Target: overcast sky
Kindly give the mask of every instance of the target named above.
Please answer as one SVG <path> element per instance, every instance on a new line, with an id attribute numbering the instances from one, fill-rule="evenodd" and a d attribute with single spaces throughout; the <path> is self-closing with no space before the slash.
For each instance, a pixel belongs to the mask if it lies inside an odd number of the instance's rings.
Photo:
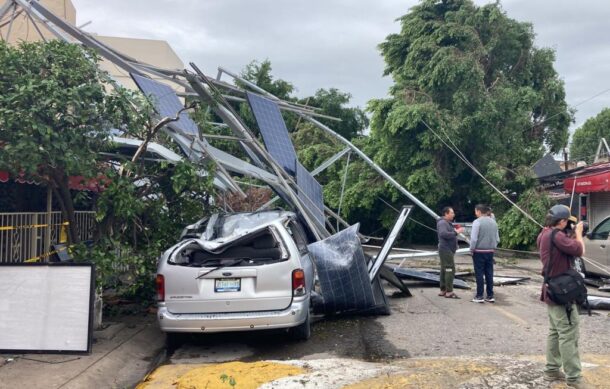
<path id="1" fill-rule="evenodd" d="M 312 95 L 317 89 L 335 87 L 353 95 L 352 105 L 364 107 L 371 98 L 384 97 L 391 83 L 389 77 L 382 77 L 384 64 L 376 46 L 389 34 L 399 31 L 399 24 L 394 20 L 406 13 L 418 1 L 410 0 L 321 0 L 295 1 L 266 0 L 91 0 L 73 0 L 77 13 L 77 24 L 93 21 L 84 30 L 104 35 L 167 40 L 184 63 L 195 62 L 208 75 L 215 75 L 218 65 L 239 73 L 251 60 L 271 60 L 273 75 L 294 83 L 299 96 Z M 577 109 L 575 128 L 610 105 L 610 91 L 585 102 L 610 88 L 610 46 L 607 42 L 609 34 L 610 2 L 599 0 L 503 0 L 502 5 L 510 18 L 533 23 L 537 46 L 555 48 L 557 58 L 555 68 L 565 82 L 568 104 Z M 479 5 L 490 1 L 476 0 Z"/>

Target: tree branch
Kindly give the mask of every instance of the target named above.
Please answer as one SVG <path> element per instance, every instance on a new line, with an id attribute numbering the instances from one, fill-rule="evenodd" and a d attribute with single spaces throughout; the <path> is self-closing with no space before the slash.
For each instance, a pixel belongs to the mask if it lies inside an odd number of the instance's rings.
<path id="1" fill-rule="evenodd" d="M 174 117 L 165 117 L 160 120 L 153 128 L 148 129 L 144 140 L 140 145 L 134 154 L 131 160 L 132 163 L 135 163 L 147 149 L 147 147 L 150 142 L 158 132 L 161 129 L 168 124 L 172 122 L 178 121 L 180 118 L 180 114 L 185 111 L 192 108 L 197 105 L 197 101 L 190 104 L 190 105 L 179 110 Z M 124 171 L 123 166 L 118 175 L 123 175 Z"/>

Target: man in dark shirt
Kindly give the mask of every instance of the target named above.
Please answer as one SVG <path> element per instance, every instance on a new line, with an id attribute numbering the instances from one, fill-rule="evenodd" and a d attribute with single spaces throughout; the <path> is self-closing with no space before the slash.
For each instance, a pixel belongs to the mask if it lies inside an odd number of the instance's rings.
<path id="1" fill-rule="evenodd" d="M 453 283 L 455 271 L 454 255 L 457 250 L 457 235 L 463 232 L 463 228 L 460 227 L 456 229 L 452 225 L 455 215 L 454 210 L 450 207 L 445 207 L 442 211 L 442 217 L 437 222 L 437 231 L 439 243 L 439 255 L 441 264 L 440 275 L 440 291 L 439 296 L 443 296 L 447 298 L 459 298 L 453 291 Z"/>
<path id="2" fill-rule="evenodd" d="M 564 306 L 554 304 L 549 298 L 546 292 L 547 284 L 543 283 L 540 300 L 546 302 L 550 326 L 547 341 L 545 376 L 548 381 L 565 379 L 569 387 L 578 388 L 588 388 L 589 386 L 583 381 L 578 347 L 579 329 L 579 316 L 576 304 L 572 306 L 569 319 Z M 550 262 L 552 263 L 549 274 L 550 279 L 567 271 L 573 264 L 573 257 L 584 255 L 584 247 L 582 235 L 583 227 L 582 221 L 576 225 L 573 238 L 568 237 L 564 231 L 570 217 L 569 208 L 563 205 L 556 205 L 550 209 L 546 219 L 546 226 L 538 236 L 537 242 L 543 267 L 542 272 L 543 276 Z M 557 230 L 551 244 L 553 230 Z M 560 372 L 562 367 L 565 373 Z"/>

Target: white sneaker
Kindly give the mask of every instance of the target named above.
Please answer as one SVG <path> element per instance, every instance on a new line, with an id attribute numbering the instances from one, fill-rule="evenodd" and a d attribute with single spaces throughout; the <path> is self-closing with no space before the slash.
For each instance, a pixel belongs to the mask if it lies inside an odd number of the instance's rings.
<path id="1" fill-rule="evenodd" d="M 486 301 L 481 297 L 476 297 L 471 300 L 471 301 L 477 303 L 483 303 Z"/>
<path id="2" fill-rule="evenodd" d="M 491 303 L 495 303 L 495 298 L 493 297 L 488 297 L 483 300 L 486 302 Z"/>

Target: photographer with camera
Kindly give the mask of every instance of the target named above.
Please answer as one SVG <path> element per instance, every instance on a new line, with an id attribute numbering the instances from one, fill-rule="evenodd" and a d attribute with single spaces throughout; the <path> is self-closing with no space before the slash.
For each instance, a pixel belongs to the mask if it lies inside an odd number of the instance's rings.
<path id="1" fill-rule="evenodd" d="M 573 230 L 575 236 L 569 237 L 565 231 L 571 216 L 569 208 L 563 205 L 556 205 L 551 208 L 546 216 L 545 227 L 538 236 L 537 242 L 543 267 L 543 274 L 545 278 L 540 299 L 546 303 L 549 321 L 549 331 L 547 339 L 546 364 L 544 374 L 545 379 L 549 381 L 565 379 L 568 386 L 575 388 L 588 388 L 582 377 L 582 371 L 578 347 L 579 329 L 579 316 L 576 304 L 572 301 L 562 305 L 551 299 L 553 296 L 549 284 L 553 279 L 568 273 L 573 266 L 574 257 L 584 255 L 583 232 L 583 222 L 576 224 Z M 560 300 L 555 295 L 554 300 Z M 565 375 L 561 370 L 562 366 Z"/>

